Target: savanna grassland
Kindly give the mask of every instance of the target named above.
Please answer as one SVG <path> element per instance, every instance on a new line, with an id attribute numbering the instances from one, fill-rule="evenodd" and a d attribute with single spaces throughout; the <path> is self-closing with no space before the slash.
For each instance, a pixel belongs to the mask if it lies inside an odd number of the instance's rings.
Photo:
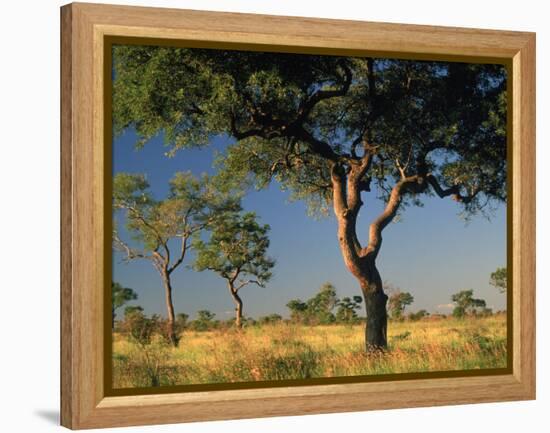
<path id="1" fill-rule="evenodd" d="M 448 318 L 427 318 L 417 321 L 390 322 L 388 328 L 388 350 L 382 353 L 365 353 L 364 324 L 348 325 L 342 324 L 310 326 L 286 322 L 246 327 L 240 330 L 233 328 L 202 331 L 183 331 L 179 346 L 175 348 L 157 335 L 147 344 L 141 344 L 121 333 L 115 333 L 113 337 L 113 388 L 260 381 L 397 373 L 501 368 L 506 367 L 506 314 L 497 314 L 484 317 Z"/>

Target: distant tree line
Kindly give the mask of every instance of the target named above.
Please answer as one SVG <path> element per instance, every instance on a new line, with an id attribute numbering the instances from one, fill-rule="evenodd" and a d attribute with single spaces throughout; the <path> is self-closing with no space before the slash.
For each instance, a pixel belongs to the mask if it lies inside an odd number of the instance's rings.
<path id="1" fill-rule="evenodd" d="M 216 319 L 216 314 L 208 310 L 197 310 L 196 319 L 190 320 L 189 314 L 181 313 L 175 315 L 173 323 L 157 314 L 148 317 L 141 306 L 126 305 L 123 318 L 115 323 L 116 311 L 129 302 L 137 299 L 137 294 L 133 289 L 124 287 L 116 282 L 112 282 L 112 307 L 113 329 L 126 334 L 141 344 L 149 344 L 153 335 L 157 334 L 169 344 L 173 344 L 173 332 L 179 338 L 184 331 L 204 331 L 276 324 L 282 322 L 311 326 L 338 324 L 360 324 L 365 318 L 358 315 L 363 300 L 361 296 L 345 297 L 339 298 L 333 284 L 326 282 L 321 286 L 316 294 L 307 300 L 293 299 L 286 304 L 290 314 L 288 319 L 284 319 L 281 315 L 274 313 L 256 318 L 248 317 L 237 314 L 235 318 L 224 320 Z M 486 301 L 475 297 L 472 289 L 459 291 L 451 296 L 453 304 L 452 316 L 458 319 L 469 317 L 493 315 L 492 309 L 487 307 Z M 406 308 L 414 303 L 414 298 L 410 293 L 394 288 L 388 302 L 388 313 L 391 320 L 398 321 L 417 321 L 431 315 L 428 311 L 423 309 L 405 314 Z M 501 276 L 506 274 L 506 268 L 500 268 L 491 274 L 490 283 L 499 289 L 502 294 L 505 290 L 505 279 Z M 215 263 L 220 258 L 203 257 L 204 263 Z M 249 220 L 250 225 L 255 226 L 256 222 Z M 447 317 L 439 313 L 438 317 Z M 231 232 L 226 235 L 232 237 Z M 208 251 L 206 248 L 199 251 Z M 252 230 L 257 234 L 257 229 Z"/>

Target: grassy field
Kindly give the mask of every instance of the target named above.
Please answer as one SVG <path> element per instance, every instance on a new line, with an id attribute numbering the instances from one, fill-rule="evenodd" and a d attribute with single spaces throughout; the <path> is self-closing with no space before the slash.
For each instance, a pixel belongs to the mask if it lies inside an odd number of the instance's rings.
<path id="1" fill-rule="evenodd" d="M 139 346 L 120 334 L 114 335 L 113 384 L 115 388 L 273 380 L 396 373 L 497 368 L 506 366 L 506 315 L 497 315 L 483 318 L 451 319 L 427 319 L 414 322 L 390 322 L 388 332 L 389 350 L 384 354 L 369 355 L 364 352 L 364 326 L 360 325 L 307 326 L 283 323 L 246 328 L 239 332 L 233 329 L 183 333 L 179 348 L 173 348 L 159 339 L 146 346 Z"/>

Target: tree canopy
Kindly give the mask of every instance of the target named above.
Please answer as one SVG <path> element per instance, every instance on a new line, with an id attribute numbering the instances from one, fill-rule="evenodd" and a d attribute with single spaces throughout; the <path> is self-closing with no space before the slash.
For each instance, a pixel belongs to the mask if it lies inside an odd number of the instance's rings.
<path id="1" fill-rule="evenodd" d="M 248 284 L 256 284 L 262 286 L 271 278 L 271 270 L 276 262 L 267 256 L 267 251 L 270 242 L 268 237 L 269 225 L 260 225 L 254 212 L 248 212 L 243 214 L 239 213 L 227 214 L 212 227 L 208 241 L 206 242 L 199 238 L 194 245 L 197 252 L 194 268 L 200 271 L 208 269 L 220 274 L 224 279 L 232 281 L 235 285 L 236 291 Z"/>
<path id="2" fill-rule="evenodd" d="M 486 302 L 481 299 L 473 298 L 473 290 L 469 289 L 470 290 L 463 290 L 453 295 L 452 296 L 452 300 L 456 307 L 453 310 L 453 315 L 460 318 L 465 316 L 467 314 L 475 314 L 480 307 L 482 309 L 486 307 Z"/>
<path id="3" fill-rule="evenodd" d="M 242 322 L 242 300 L 238 292 L 245 286 L 253 284 L 263 287 L 272 275 L 271 270 L 275 264 L 274 260 L 267 256 L 267 250 L 270 244 L 268 235 L 269 225 L 262 225 L 258 223 L 256 214 L 252 212 L 234 212 L 225 215 L 223 219 L 219 219 L 211 228 L 209 238 L 206 242 L 198 238 L 194 244 L 197 253 L 194 268 L 199 271 L 210 270 L 216 273 L 226 280 L 231 295 L 236 305 L 236 325 L 241 328 Z"/>
<path id="4" fill-rule="evenodd" d="M 491 274 L 490 279 L 490 284 L 494 286 L 501 293 L 506 293 L 507 287 L 507 267 L 502 267 L 497 269 Z"/>
<path id="5" fill-rule="evenodd" d="M 390 296 L 389 301 L 389 307 L 390 313 L 393 319 L 399 319 L 403 318 L 403 314 L 406 306 L 411 305 L 414 301 L 414 297 L 408 292 L 397 292 Z"/>
<path id="6" fill-rule="evenodd" d="M 354 323 L 358 318 L 357 310 L 359 309 L 362 302 L 361 296 L 355 296 L 351 297 L 344 297 L 338 300 L 337 305 L 337 310 L 335 316 L 336 321 L 342 323 Z"/>
<path id="7" fill-rule="evenodd" d="M 300 299 L 295 299 L 291 300 L 286 304 L 291 313 L 291 320 L 304 323 L 311 325 L 320 324 L 329 324 L 335 322 L 336 317 L 333 312 L 334 307 L 339 306 L 339 316 L 344 322 L 346 318 L 350 320 L 355 317 L 353 314 L 357 304 L 361 301 L 360 297 L 354 297 L 353 301 L 349 298 L 343 298 L 346 300 L 341 303 L 336 294 L 336 289 L 333 284 L 326 282 L 319 289 L 319 291 L 305 302 Z"/>
<path id="8" fill-rule="evenodd" d="M 127 254 L 127 259 L 142 258 L 149 258 L 158 266 L 166 266 L 170 274 L 183 260 L 193 237 L 225 212 L 232 211 L 240 208 L 239 199 L 219 193 L 206 175 L 196 179 L 190 172 L 178 172 L 171 179 L 169 196 L 165 199 L 155 199 L 150 191 L 150 186 L 144 174 L 117 173 L 113 180 L 113 209 L 126 212 L 126 227 L 132 238 L 143 246 L 139 249 L 130 248 L 120 237 L 115 222 L 113 237 L 115 247 Z M 177 256 L 171 257 L 168 244 L 170 239 L 181 239 L 181 247 Z"/>
<path id="9" fill-rule="evenodd" d="M 118 309 L 128 302 L 132 300 L 136 300 L 138 296 L 136 292 L 133 289 L 124 287 L 118 282 L 112 282 L 111 289 L 112 313 L 112 323 L 114 327 L 114 323 L 116 315 L 116 310 Z"/>
<path id="10" fill-rule="evenodd" d="M 454 196 L 468 214 L 483 209 L 493 200 L 506 198 L 506 71 L 504 66 L 473 64 L 307 55 L 157 47 L 117 46 L 114 52 L 116 76 L 114 84 L 114 126 L 117 133 L 132 125 L 144 142 L 162 131 L 171 151 L 187 147 L 207 145 L 212 136 L 223 134 L 233 137 L 239 141 L 229 148 L 223 162 L 231 179 L 253 176 L 256 185 L 263 186 L 274 179 L 311 204 L 325 207 L 332 199 L 331 167 L 336 164 L 343 172 L 364 161 L 360 187 L 364 192 L 376 184 L 378 197 L 388 201 L 393 185 L 410 178 L 406 189 L 407 203 L 419 204 L 420 193 Z"/>

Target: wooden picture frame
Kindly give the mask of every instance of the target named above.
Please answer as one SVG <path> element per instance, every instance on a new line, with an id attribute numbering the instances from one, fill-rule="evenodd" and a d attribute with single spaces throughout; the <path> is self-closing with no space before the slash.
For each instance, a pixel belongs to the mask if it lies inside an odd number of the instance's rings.
<path id="1" fill-rule="evenodd" d="M 531 33 L 271 16 L 75 3 L 61 8 L 61 338 L 61 424 L 72 429 L 354 411 L 409 407 L 535 399 L 535 35 Z M 511 145 L 511 197 L 509 229 L 513 254 L 508 261 L 512 270 L 512 319 L 508 329 L 512 331 L 512 373 L 461 377 L 429 378 L 304 386 L 121 396 L 105 396 L 104 334 L 109 325 L 104 313 L 104 276 L 107 257 L 103 247 L 105 229 L 110 218 L 104 211 L 106 193 L 104 175 L 110 166 L 104 150 L 105 133 L 104 88 L 105 40 L 115 36 L 181 41 L 191 45 L 197 42 L 222 43 L 245 48 L 253 45 L 274 50 L 308 53 L 340 53 L 354 55 L 372 53 L 389 57 L 475 61 L 491 59 L 509 66 L 512 113 L 509 117 L 509 138 Z"/>

